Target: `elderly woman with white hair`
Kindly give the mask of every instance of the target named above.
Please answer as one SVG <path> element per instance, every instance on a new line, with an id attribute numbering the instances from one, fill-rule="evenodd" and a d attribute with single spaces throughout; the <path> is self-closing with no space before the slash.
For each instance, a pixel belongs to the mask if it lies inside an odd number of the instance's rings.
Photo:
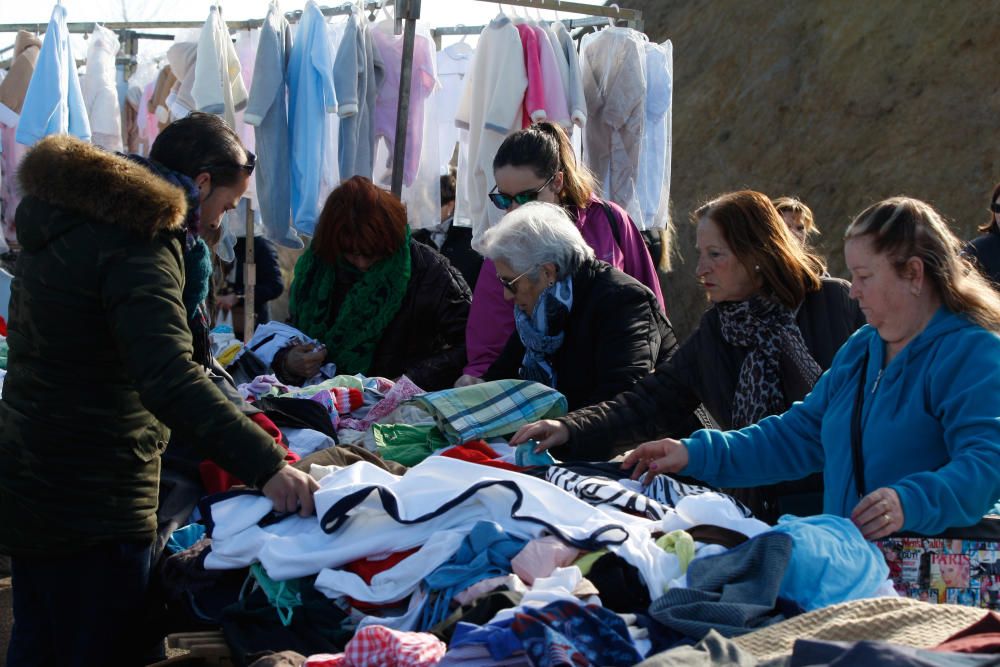
<path id="1" fill-rule="evenodd" d="M 536 202 L 525 205 L 507 215 L 500 224 L 486 231 L 479 243 L 478 251 L 494 263 L 507 300 L 514 303 L 516 327 L 500 357 L 489 367 L 482 380 L 520 377 L 549 385 L 566 395 L 570 409 L 596 404 L 626 390 L 672 354 L 677 345 L 671 325 L 662 312 L 654 293 L 634 278 L 595 258 L 594 252 L 565 212 L 559 206 Z"/>

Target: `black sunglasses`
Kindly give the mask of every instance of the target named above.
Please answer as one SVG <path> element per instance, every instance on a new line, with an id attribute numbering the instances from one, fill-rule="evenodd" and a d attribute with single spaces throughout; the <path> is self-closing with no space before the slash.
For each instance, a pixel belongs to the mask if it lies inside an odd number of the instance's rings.
<path id="1" fill-rule="evenodd" d="M 536 268 L 537 264 L 519 275 L 509 280 L 504 278 L 497 274 L 497 278 L 504 288 L 512 294 L 516 294 L 517 291 L 516 284 L 519 280 Z"/>
<path id="2" fill-rule="evenodd" d="M 1000 204 L 994 203 L 990 206 L 990 209 L 993 213 L 1000 214 Z"/>
<path id="3" fill-rule="evenodd" d="M 488 195 L 493 204 L 498 208 L 502 210 L 509 210 L 515 202 L 519 205 L 523 205 L 537 200 L 539 193 L 552 182 L 556 174 L 554 173 L 547 181 L 537 188 L 533 190 L 528 190 L 512 195 L 499 192 L 496 185 Z"/>
<path id="4" fill-rule="evenodd" d="M 210 172 L 221 169 L 236 169 L 245 171 L 248 176 L 252 174 L 254 170 L 256 162 L 256 157 L 254 153 L 248 150 L 244 149 L 246 154 L 246 163 L 240 164 L 230 162 L 224 163 L 213 163 L 200 166 L 197 170 L 199 172 Z"/>

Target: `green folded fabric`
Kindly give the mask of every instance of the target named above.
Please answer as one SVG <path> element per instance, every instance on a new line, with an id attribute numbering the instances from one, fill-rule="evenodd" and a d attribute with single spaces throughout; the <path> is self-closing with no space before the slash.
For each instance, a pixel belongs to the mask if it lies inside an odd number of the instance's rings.
<path id="1" fill-rule="evenodd" d="M 449 444 L 434 424 L 411 425 L 405 424 L 383 424 L 377 423 L 372 426 L 374 439 L 377 446 L 379 455 L 385 460 L 393 461 L 411 467 L 418 464 L 437 450 L 445 447 Z"/>
<path id="2" fill-rule="evenodd" d="M 656 544 L 665 551 L 676 555 L 682 572 L 686 573 L 689 565 L 695 556 L 695 543 L 691 535 L 682 530 L 675 530 L 656 539 Z"/>

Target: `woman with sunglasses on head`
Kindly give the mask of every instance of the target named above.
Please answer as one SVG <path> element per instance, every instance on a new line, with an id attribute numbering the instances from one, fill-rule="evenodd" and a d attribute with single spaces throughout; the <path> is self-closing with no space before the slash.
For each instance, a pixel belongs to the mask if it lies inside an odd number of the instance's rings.
<path id="1" fill-rule="evenodd" d="M 493 163 L 496 185 L 489 196 L 494 205 L 507 212 L 533 200 L 562 206 L 595 253 L 596 258 L 630 275 L 653 291 L 662 310 L 663 300 L 658 275 L 648 250 L 636 226 L 620 207 L 597 198 L 592 176 L 576 162 L 569 139 L 558 125 L 543 122 L 510 135 L 499 148 Z M 475 290 L 466 333 L 468 363 L 458 384 L 475 383 L 502 351 L 515 327 L 513 311 L 504 299 L 504 291 L 496 276 L 496 267 L 488 259 L 483 265 Z"/>
<path id="2" fill-rule="evenodd" d="M 652 292 L 636 280 L 596 258 L 593 251 L 561 206 L 532 201 L 505 217 L 503 223 L 486 231 L 479 244 L 483 255 L 493 262 L 506 299 L 513 302 L 516 328 L 498 359 L 488 369 L 482 379 L 522 378 L 537 381 L 559 390 L 566 396 L 570 410 L 596 404 L 629 388 L 673 352 L 676 344 L 672 329 Z"/>
<path id="3" fill-rule="evenodd" d="M 204 238 L 217 234 L 222 213 L 236 203 L 246 189 L 251 159 L 236 135 L 216 116 L 196 113 L 163 129 L 147 160 L 111 154 L 67 135 L 46 137 L 27 152 L 18 175 L 24 197 L 17 212 L 20 253 L 11 294 L 8 362 L 0 413 L 0 551 L 12 556 L 14 625 L 6 664 L 136 665 L 148 663 L 144 641 L 151 632 L 144 613 L 152 557 L 163 448 L 170 432 L 184 434 L 203 453 L 240 479 L 261 489 L 276 511 L 311 513 L 316 483 L 308 475 L 285 465 L 283 448 L 232 404 L 206 374 L 188 323 L 207 293 L 210 270 Z M 188 265 L 202 265 L 205 280 L 196 280 Z"/>
<path id="4" fill-rule="evenodd" d="M 990 201 L 989 214 L 989 220 L 977 229 L 982 234 L 967 244 L 966 253 L 975 261 L 973 262 L 994 285 L 1000 288 L 1000 222 L 1000 183 L 994 187 Z"/>
<path id="5" fill-rule="evenodd" d="M 563 459 L 605 460 L 646 440 L 689 435 L 691 414 L 701 404 L 721 428 L 747 427 L 772 414 L 779 414 L 808 394 L 824 369 L 829 367 L 839 347 L 865 322 L 860 309 L 850 298 L 848 282 L 820 276 L 824 265 L 795 240 L 770 200 L 759 192 L 743 191 L 723 195 L 696 210 L 698 254 L 697 274 L 713 306 L 704 314 L 698 327 L 670 359 L 631 389 L 602 404 L 578 410 L 558 420 L 544 420 L 524 427 L 512 438 L 512 444 L 537 439 L 541 448 L 557 447 L 553 455 Z M 806 513 L 820 508 L 819 479 L 739 495 L 762 519 L 773 520 L 782 512 Z"/>

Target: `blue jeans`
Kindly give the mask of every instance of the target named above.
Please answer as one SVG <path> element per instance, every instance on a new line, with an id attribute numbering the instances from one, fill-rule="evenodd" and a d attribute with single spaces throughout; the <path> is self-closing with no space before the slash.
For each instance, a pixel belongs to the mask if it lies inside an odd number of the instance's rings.
<path id="1" fill-rule="evenodd" d="M 13 557 L 12 562 L 13 608 L 14 622 L 7 658 L 8 667 L 62 665 L 80 667 L 95 665 L 145 665 L 151 638 L 147 623 L 146 595 L 149 580 L 152 545 L 147 543 L 106 543 L 72 555 L 49 557 Z"/>

